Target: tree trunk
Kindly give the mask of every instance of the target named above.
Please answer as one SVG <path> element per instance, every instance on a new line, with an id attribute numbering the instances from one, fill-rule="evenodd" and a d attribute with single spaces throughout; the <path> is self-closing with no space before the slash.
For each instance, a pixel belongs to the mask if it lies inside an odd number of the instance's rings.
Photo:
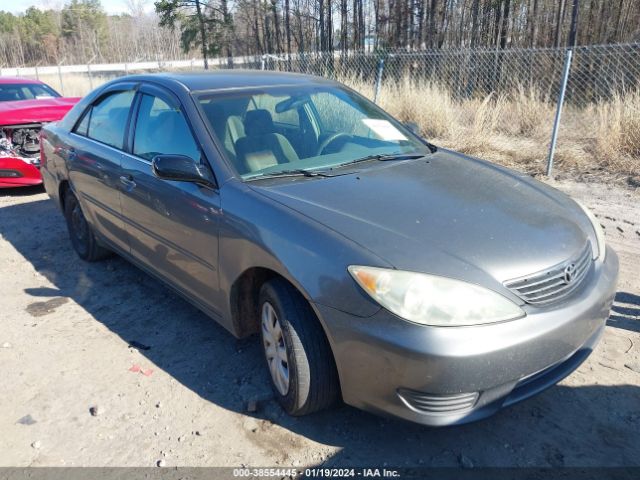
<path id="1" fill-rule="evenodd" d="M 434 49 L 435 43 L 436 26 L 435 19 L 435 13 L 437 5 L 437 0 L 431 0 L 429 11 L 428 20 L 429 24 L 428 39 L 429 47 Z"/>
<path id="2" fill-rule="evenodd" d="M 333 53 L 333 29 L 332 8 L 330 0 L 326 2 L 327 7 L 326 20 L 326 50 Z"/>
<path id="3" fill-rule="evenodd" d="M 477 44 L 478 28 L 478 20 L 479 0 L 473 0 L 472 9 L 472 25 L 470 43 L 470 48 L 472 49 L 476 48 Z"/>
<path id="4" fill-rule="evenodd" d="M 271 0 L 272 9 L 272 13 L 274 25 L 275 41 L 275 49 L 276 53 L 281 53 L 281 35 L 277 10 L 277 0 Z"/>
<path id="5" fill-rule="evenodd" d="M 538 14 L 539 0 L 533 0 L 533 11 L 531 16 L 532 26 L 530 35 L 531 35 L 529 44 L 531 48 L 535 48 L 537 45 L 538 29 L 539 31 Z"/>
<path id="6" fill-rule="evenodd" d="M 209 67 L 208 62 L 208 48 L 205 27 L 204 19 L 202 14 L 200 0 L 195 0 L 196 5 L 196 9 L 199 25 L 201 40 L 203 60 L 204 62 L 204 69 L 208 70 Z"/>
<path id="7" fill-rule="evenodd" d="M 289 62 L 290 62 L 291 50 L 291 39 L 290 16 L 290 0 L 285 0 L 285 27 L 286 33 L 287 53 Z"/>
<path id="8" fill-rule="evenodd" d="M 253 4 L 254 24 L 254 31 L 255 39 L 256 43 L 257 53 L 263 54 L 264 52 L 263 46 L 261 42 L 260 35 L 259 15 L 256 3 L 259 0 L 254 0 Z"/>
<path id="9" fill-rule="evenodd" d="M 423 25 L 424 21 L 424 17 L 425 1 L 423 0 L 418 0 L 418 15 L 417 22 L 418 26 L 417 37 L 417 47 L 420 48 L 422 47 L 424 31 Z"/>
<path id="10" fill-rule="evenodd" d="M 556 20 L 556 25 L 554 37 L 554 45 L 557 49 L 560 45 L 561 41 L 562 25 L 562 21 L 564 14 L 565 0 L 559 0 L 557 13 Z"/>
<path id="11" fill-rule="evenodd" d="M 347 0 L 341 0 L 340 8 L 341 16 L 341 24 L 340 41 L 341 49 L 343 57 L 346 55 L 347 51 L 348 25 L 348 21 Z"/>
<path id="12" fill-rule="evenodd" d="M 319 0 L 319 18 L 320 40 L 320 51 L 325 51 L 326 47 L 326 43 L 325 20 L 325 11 L 324 0 Z"/>
<path id="13" fill-rule="evenodd" d="M 500 39 L 500 48 L 505 49 L 507 45 L 508 37 L 508 31 L 510 10 L 510 6 L 511 0 L 504 0 L 504 9 L 502 17 Z"/>
<path id="14" fill-rule="evenodd" d="M 363 2 L 362 0 L 358 0 L 358 4 L 359 8 L 358 13 L 359 17 L 360 39 L 361 45 L 360 43 L 360 48 L 364 51 L 366 33 L 364 19 L 363 6 Z"/>
<path id="15" fill-rule="evenodd" d="M 228 66 L 231 68 L 233 64 L 232 37 L 233 24 L 230 12 L 229 12 L 227 0 L 221 0 L 221 7 L 223 18 L 223 24 L 224 32 L 223 39 L 226 52 Z"/>

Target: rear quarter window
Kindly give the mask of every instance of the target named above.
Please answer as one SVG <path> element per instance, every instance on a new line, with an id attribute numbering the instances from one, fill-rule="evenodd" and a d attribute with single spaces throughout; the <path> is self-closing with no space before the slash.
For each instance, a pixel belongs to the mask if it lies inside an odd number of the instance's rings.
<path id="1" fill-rule="evenodd" d="M 76 133 L 83 135 L 102 143 L 119 149 L 123 149 L 124 139 L 124 135 L 130 109 L 134 97 L 135 91 L 116 92 L 111 94 L 99 100 L 84 117 L 78 125 L 76 129 Z"/>

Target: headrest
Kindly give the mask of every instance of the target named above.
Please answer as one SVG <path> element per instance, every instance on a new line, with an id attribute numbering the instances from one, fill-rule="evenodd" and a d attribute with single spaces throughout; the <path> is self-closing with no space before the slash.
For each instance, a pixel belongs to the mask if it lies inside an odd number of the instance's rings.
<path id="1" fill-rule="evenodd" d="M 267 110 L 261 109 L 247 111 L 246 113 L 244 122 L 245 132 L 247 136 L 255 136 L 267 134 L 276 132 L 271 115 Z"/>

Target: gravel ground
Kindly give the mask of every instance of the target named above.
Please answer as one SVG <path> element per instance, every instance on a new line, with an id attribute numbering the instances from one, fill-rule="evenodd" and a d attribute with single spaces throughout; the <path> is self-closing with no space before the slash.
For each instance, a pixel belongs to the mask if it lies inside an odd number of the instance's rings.
<path id="1" fill-rule="evenodd" d="M 640 193 L 609 185 L 561 181 L 554 185 L 583 201 L 597 213 L 621 261 L 619 293 L 602 342 L 586 363 L 558 386 L 479 423 L 444 429 L 431 429 L 395 420 L 382 419 L 346 406 L 304 418 L 288 418 L 272 399 L 258 341 L 253 339 L 239 341 L 153 279 L 117 257 L 97 264 L 82 263 L 71 250 L 62 216 L 41 190 L 0 191 L 0 433 L 0 466 L 157 466 L 242 466 L 379 465 L 382 461 L 391 466 L 640 466 Z"/>

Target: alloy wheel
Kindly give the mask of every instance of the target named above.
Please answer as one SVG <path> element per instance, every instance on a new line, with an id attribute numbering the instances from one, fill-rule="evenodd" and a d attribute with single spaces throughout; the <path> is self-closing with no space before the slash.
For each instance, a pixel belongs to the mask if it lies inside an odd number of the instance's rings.
<path id="1" fill-rule="evenodd" d="M 289 368 L 287 347 L 285 342 L 281 325 L 274 307 L 268 302 L 264 302 L 262 308 L 261 318 L 263 345 L 270 373 L 274 384 L 281 395 L 286 396 L 289 389 Z"/>

